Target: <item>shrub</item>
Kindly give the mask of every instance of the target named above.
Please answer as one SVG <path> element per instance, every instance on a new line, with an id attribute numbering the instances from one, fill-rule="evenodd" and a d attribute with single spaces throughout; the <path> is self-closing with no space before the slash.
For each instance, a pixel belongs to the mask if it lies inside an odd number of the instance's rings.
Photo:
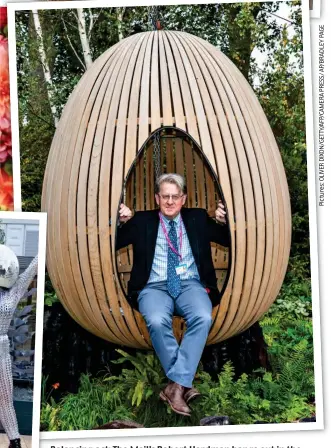
<path id="1" fill-rule="evenodd" d="M 270 372 L 263 372 L 263 377 L 253 376 L 249 377 L 245 373 L 236 381 L 234 381 L 234 370 L 231 364 L 227 363 L 224 367 L 222 372 L 219 376 L 218 384 L 212 384 L 208 392 L 203 398 L 200 405 L 201 410 L 206 416 L 219 415 L 228 415 L 232 424 L 249 424 L 259 421 L 278 423 L 292 422 L 302 417 L 310 416 L 314 408 L 306 402 L 305 397 L 299 396 L 292 392 L 289 382 L 285 378 L 278 375 L 274 375 Z M 208 375 L 204 374 L 204 381 L 210 385 Z"/>

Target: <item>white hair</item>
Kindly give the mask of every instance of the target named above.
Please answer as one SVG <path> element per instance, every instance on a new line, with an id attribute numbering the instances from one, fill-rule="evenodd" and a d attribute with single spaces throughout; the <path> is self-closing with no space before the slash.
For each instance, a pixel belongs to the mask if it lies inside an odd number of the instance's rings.
<path id="1" fill-rule="evenodd" d="M 184 177 L 178 174 L 174 173 L 167 173 L 160 175 L 156 180 L 156 193 L 159 193 L 160 189 L 162 183 L 169 183 L 177 185 L 181 192 L 185 194 L 186 192 L 186 186 Z"/>

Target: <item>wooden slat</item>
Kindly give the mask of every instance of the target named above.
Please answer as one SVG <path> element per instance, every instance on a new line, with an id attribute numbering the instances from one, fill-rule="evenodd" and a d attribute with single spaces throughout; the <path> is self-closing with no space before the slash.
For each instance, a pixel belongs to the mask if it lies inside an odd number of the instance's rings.
<path id="1" fill-rule="evenodd" d="M 149 132 L 149 125 L 148 121 L 149 115 L 150 89 L 150 78 L 151 56 L 151 51 L 154 35 L 155 34 L 151 33 L 148 38 L 144 58 L 142 70 L 142 75 L 140 83 L 140 94 L 139 111 L 139 115 L 140 121 L 139 122 L 138 145 L 140 149 L 144 142 L 148 138 Z"/>
<path id="2" fill-rule="evenodd" d="M 179 80 L 176 67 L 174 55 L 173 54 L 167 37 L 167 33 L 162 33 L 160 41 L 161 41 L 163 46 L 166 57 L 168 68 L 170 88 L 171 95 L 173 103 L 174 111 L 174 123 L 176 127 L 181 129 L 186 130 L 186 120 L 184 112 L 184 106 L 182 102 L 182 98 L 180 88 Z"/>
<path id="3" fill-rule="evenodd" d="M 151 132 L 157 129 L 161 126 L 160 105 L 160 97 L 159 74 L 159 33 L 154 31 L 154 37 L 152 46 L 151 57 L 151 76 L 150 85 L 151 99 L 150 103 L 151 115 Z"/>

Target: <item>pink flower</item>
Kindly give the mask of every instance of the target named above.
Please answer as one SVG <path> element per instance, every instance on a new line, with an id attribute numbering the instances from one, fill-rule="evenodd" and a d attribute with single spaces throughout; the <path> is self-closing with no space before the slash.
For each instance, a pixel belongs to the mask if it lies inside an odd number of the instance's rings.
<path id="1" fill-rule="evenodd" d="M 9 75 L 8 50 L 8 40 L 0 35 L 0 130 L 8 130 L 10 127 L 10 98 Z"/>
<path id="2" fill-rule="evenodd" d="M 7 85 L 8 83 L 8 90 L 9 88 L 9 67 L 8 46 L 8 39 L 1 35 L 0 36 L 0 85 L 2 84 Z"/>
<path id="3" fill-rule="evenodd" d="M 7 171 L 2 167 L 0 167 L 0 210 L 6 211 L 11 210 L 13 210 L 13 177 L 7 173 Z"/>
<path id="4" fill-rule="evenodd" d="M 3 132 L 0 128 L 0 164 L 4 163 L 10 158 L 12 154 L 11 133 L 7 133 Z"/>
<path id="5" fill-rule="evenodd" d="M 8 40 L 1 36 L 0 37 L 0 163 L 6 162 L 11 156 L 11 131 L 10 114 L 9 77 L 8 54 Z M 0 12 L 4 8 L 0 8 Z"/>
<path id="6" fill-rule="evenodd" d="M 0 210 L 13 210 L 13 179 L 12 175 L 8 173 L 7 169 L 1 165 L 6 162 L 6 166 L 7 168 L 11 166 L 11 136 L 10 113 L 9 67 L 8 56 L 8 40 L 1 35 L 0 34 Z M 7 13 L 6 8 L 0 8 L 0 29 L 7 24 Z"/>
<path id="7" fill-rule="evenodd" d="M 7 24 L 7 8 L 5 7 L 0 7 L 0 29 L 4 28 Z"/>

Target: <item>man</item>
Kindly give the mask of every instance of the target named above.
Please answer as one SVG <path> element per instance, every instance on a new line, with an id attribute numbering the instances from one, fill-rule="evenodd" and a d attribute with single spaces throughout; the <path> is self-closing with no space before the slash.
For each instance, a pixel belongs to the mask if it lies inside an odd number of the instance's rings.
<path id="1" fill-rule="evenodd" d="M 146 322 L 153 346 L 167 376 L 170 382 L 160 394 L 161 399 L 167 402 L 176 413 L 189 416 L 191 411 L 186 403 L 199 394 L 197 390 L 192 388 L 192 382 L 204 348 L 212 321 L 212 306 L 219 303 L 220 299 L 214 267 L 212 262 L 210 242 L 216 242 L 224 246 L 229 246 L 228 228 L 217 223 L 225 223 L 225 208 L 220 200 L 215 215 L 217 222 L 208 216 L 206 210 L 195 208 L 183 208 L 186 201 L 185 184 L 183 177 L 177 174 L 163 174 L 157 179 L 155 198 L 160 210 L 137 212 L 133 217 L 130 209 L 121 203 L 119 213 L 120 224 L 117 234 L 117 249 L 133 244 L 133 265 L 130 280 L 128 284 L 128 298 L 132 306 L 139 309 Z M 172 326 L 173 314 L 181 316 L 185 319 L 187 328 L 180 346 L 174 336 Z"/>

